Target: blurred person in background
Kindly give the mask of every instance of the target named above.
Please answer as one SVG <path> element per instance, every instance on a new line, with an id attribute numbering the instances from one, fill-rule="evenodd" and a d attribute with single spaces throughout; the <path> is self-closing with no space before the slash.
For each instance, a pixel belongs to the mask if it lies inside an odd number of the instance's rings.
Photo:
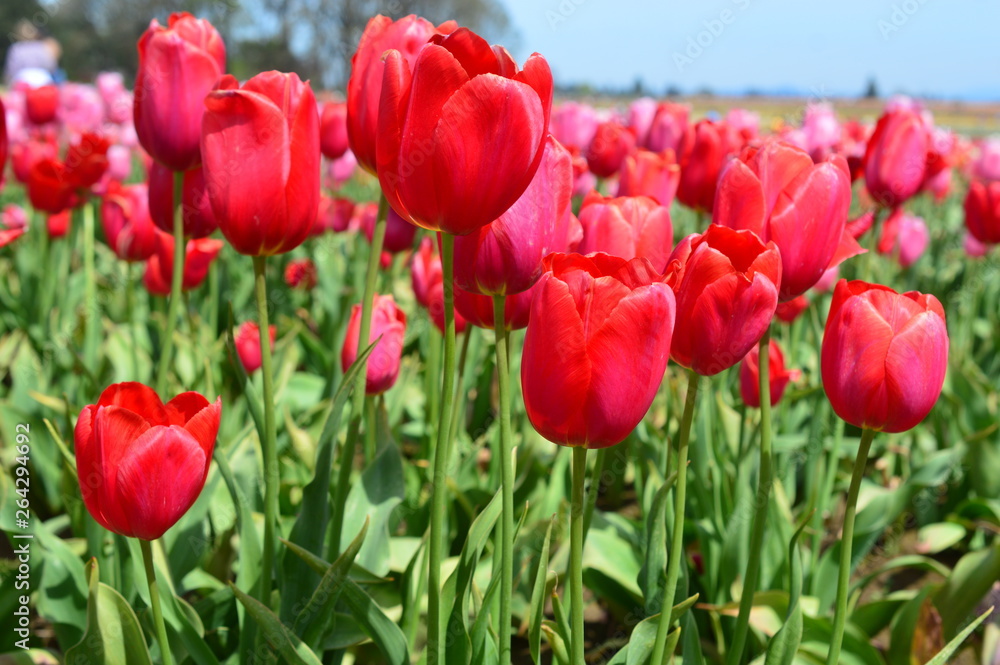
<path id="1" fill-rule="evenodd" d="M 4 78 L 7 85 L 12 86 L 17 83 L 24 83 L 33 88 L 59 81 L 63 76 L 57 65 L 61 54 L 61 47 L 54 38 L 43 33 L 42 29 L 26 19 L 20 19 L 12 33 L 15 40 L 8 50 L 4 70 Z"/>

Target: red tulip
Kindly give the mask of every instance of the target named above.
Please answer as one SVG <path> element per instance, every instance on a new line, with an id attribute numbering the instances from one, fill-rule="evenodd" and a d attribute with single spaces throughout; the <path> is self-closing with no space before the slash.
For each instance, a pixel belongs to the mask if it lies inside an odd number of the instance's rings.
<path id="1" fill-rule="evenodd" d="M 164 404 L 152 389 L 142 384 L 132 382 L 110 385 L 95 404 L 84 407 L 77 421 L 74 434 L 78 479 L 85 505 L 95 520 L 108 530 L 121 535 L 149 540 L 158 539 L 182 517 L 198 498 L 207 477 L 221 417 L 221 398 L 211 404 L 199 393 L 185 392 Z"/>
<path id="2" fill-rule="evenodd" d="M 262 352 L 259 325 L 252 321 L 246 321 L 238 328 L 234 338 L 234 344 L 240 361 L 247 373 L 251 374 L 260 368 L 262 364 Z M 276 326 L 270 325 L 268 329 L 270 347 L 273 352 L 276 335 Z"/>
<path id="3" fill-rule="evenodd" d="M 492 296 L 475 293 L 471 293 L 460 288 L 455 288 L 455 311 L 465 322 L 481 328 L 494 330 L 494 304 Z M 506 296 L 504 312 L 505 328 L 509 330 L 517 330 L 525 328 L 528 323 L 532 298 L 536 289 L 537 284 L 527 290 Z"/>
<path id="4" fill-rule="evenodd" d="M 570 153 L 550 136 L 546 142 L 544 157 L 527 190 L 511 207 L 492 223 L 480 227 L 468 235 L 456 238 L 454 271 L 456 286 L 467 291 L 487 295 L 509 295 L 527 290 L 538 280 L 542 272 L 542 258 L 551 252 L 565 251 L 574 225 L 572 215 L 572 167 Z"/>
<path id="5" fill-rule="evenodd" d="M 290 252 L 307 238 L 318 215 L 320 182 L 319 124 L 316 102 L 311 88 L 293 73 L 266 72 L 252 78 L 240 88 L 234 77 L 226 75 L 204 101 L 206 108 L 202 129 L 202 153 L 206 185 L 218 225 L 224 236 L 239 253 L 258 256 Z"/>
<path id="6" fill-rule="evenodd" d="M 376 174 L 376 145 L 379 105 L 385 62 L 382 56 L 390 49 L 396 50 L 405 58 L 412 69 L 418 53 L 423 46 L 436 33 L 447 34 L 457 27 L 454 21 L 447 22 L 436 28 L 428 21 L 413 14 L 395 21 L 386 16 L 377 15 L 368 21 L 351 62 L 351 73 L 347 88 L 347 130 L 350 147 L 360 165 L 372 174 Z"/>
<path id="7" fill-rule="evenodd" d="M 108 244 L 120 259 L 127 261 L 145 261 L 157 250 L 159 232 L 149 216 L 147 186 L 143 184 L 122 185 L 113 181 L 102 201 L 101 210 L 102 224 Z"/>
<path id="8" fill-rule="evenodd" d="M 898 258 L 901 266 L 905 268 L 910 266 L 921 256 L 928 246 L 930 238 L 926 224 L 922 218 L 906 213 L 903 208 L 896 208 L 886 219 L 882 226 L 882 234 L 876 247 L 879 254 L 891 254 Z"/>
<path id="9" fill-rule="evenodd" d="M 634 429 L 648 410 L 660 384 L 669 358 L 675 311 L 674 295 L 651 264 L 643 258 L 628 260 L 599 253 L 584 257 L 578 254 L 551 254 L 544 260 L 546 272 L 537 285 L 530 312 L 521 365 L 521 381 L 526 410 L 533 427 L 546 439 L 561 445 L 601 448 L 619 443 Z"/>
<path id="10" fill-rule="evenodd" d="M 188 238 L 203 238 L 212 234 L 218 226 L 206 188 L 203 168 L 199 165 L 184 172 L 183 179 L 182 202 L 183 234 Z M 172 235 L 175 211 L 174 200 L 174 173 L 168 167 L 154 161 L 150 168 L 148 177 L 149 205 L 152 220 L 159 229 Z"/>
<path id="11" fill-rule="evenodd" d="M 144 283 L 148 291 L 155 295 L 169 296 L 172 281 L 174 257 L 174 239 L 169 234 L 159 233 L 157 251 L 148 259 L 144 276 Z M 210 265 L 214 261 L 224 244 L 221 240 L 207 239 L 187 240 L 182 289 L 186 291 L 198 287 L 207 276 Z"/>
<path id="12" fill-rule="evenodd" d="M 55 120 L 59 106 L 60 91 L 56 85 L 46 85 L 34 88 L 28 88 L 25 92 L 25 112 L 30 122 L 36 125 L 42 125 Z"/>
<path id="13" fill-rule="evenodd" d="M 680 202 L 689 208 L 711 213 L 714 202 L 717 182 L 726 158 L 730 151 L 727 141 L 725 127 L 709 120 L 703 120 L 687 128 L 680 141 L 677 152 L 681 173 L 676 196 Z"/>
<path id="14" fill-rule="evenodd" d="M 676 161 L 673 151 L 668 149 L 659 154 L 645 150 L 640 150 L 627 156 L 622 164 L 617 196 L 649 196 L 660 204 L 669 208 L 674 199 L 680 180 L 680 168 Z"/>
<path id="15" fill-rule="evenodd" d="M 607 178 L 616 174 L 620 169 L 627 155 L 634 151 L 636 146 L 636 139 L 634 133 L 629 129 L 614 121 L 607 121 L 598 125 L 596 132 L 586 152 L 587 163 L 590 171 L 600 178 Z"/>
<path id="16" fill-rule="evenodd" d="M 789 382 L 797 381 L 801 374 L 800 370 L 789 370 L 785 368 L 784 357 L 778 343 L 772 339 L 769 346 L 769 367 L 770 401 L 772 408 L 779 402 Z M 759 352 L 755 349 L 749 352 L 740 364 L 740 390 L 742 399 L 747 406 L 753 408 L 760 408 L 759 369 Z"/>
<path id="17" fill-rule="evenodd" d="M 56 239 L 64 237 L 68 234 L 71 224 L 71 216 L 69 208 L 58 213 L 47 215 L 46 228 L 48 236 L 52 239 Z"/>
<path id="18" fill-rule="evenodd" d="M 136 132 L 143 147 L 153 158 L 175 171 L 185 171 L 201 163 L 200 148 L 205 98 L 226 71 L 226 48 L 219 34 L 206 19 L 197 19 L 187 13 L 172 13 L 165 29 L 154 18 L 138 42 L 139 64 L 136 78 L 133 113 Z"/>
<path id="19" fill-rule="evenodd" d="M 27 223 L 28 219 L 26 211 L 21 207 L 15 204 L 7 204 L 0 213 L 0 247 L 6 246 L 27 232 Z"/>
<path id="20" fill-rule="evenodd" d="M 757 344 L 768 328 L 775 313 L 782 276 L 782 265 L 777 246 L 772 241 L 766 245 L 752 232 L 745 230 L 738 231 L 712 224 L 704 234 L 687 236 L 677 245 L 670 257 L 667 269 L 667 279 L 676 294 L 678 325 L 674 335 L 671 356 L 677 363 L 704 376 L 714 375 L 736 364 Z"/>
<path id="21" fill-rule="evenodd" d="M 374 295 L 369 343 L 379 340 L 368 358 L 366 380 L 366 394 L 373 395 L 385 392 L 395 384 L 399 373 L 407 319 L 405 314 L 396 304 L 392 295 Z M 353 305 L 341 355 L 342 368 L 345 373 L 357 357 L 361 323 L 361 304 Z"/>
<path id="22" fill-rule="evenodd" d="M 349 148 L 347 132 L 347 104 L 339 102 L 330 102 L 323 105 L 320 121 L 320 148 L 322 153 L 327 159 L 335 160 L 343 156 Z"/>
<path id="23" fill-rule="evenodd" d="M 28 184 L 31 170 L 36 163 L 44 159 L 50 159 L 58 161 L 59 153 L 58 144 L 53 140 L 39 140 L 30 137 L 27 141 L 13 145 L 10 150 L 12 167 L 16 179 L 23 184 Z"/>
<path id="24" fill-rule="evenodd" d="M 107 154 L 110 144 L 108 139 L 98 134 L 88 132 L 83 134 L 74 142 L 69 145 L 64 162 L 70 186 L 78 190 L 86 190 L 99 182 L 109 168 Z"/>
<path id="25" fill-rule="evenodd" d="M 383 242 L 383 251 L 392 254 L 403 252 L 411 249 L 416 236 L 417 228 L 402 218 L 391 207 L 387 215 L 385 236 Z M 375 214 L 364 216 L 362 229 L 367 240 L 370 244 L 373 238 L 377 215 L 377 205 L 375 205 Z"/>
<path id="26" fill-rule="evenodd" d="M 677 152 L 680 148 L 681 141 L 688 127 L 690 107 L 686 105 L 668 102 L 663 102 L 658 105 L 643 147 L 654 152 L 659 152 L 669 149 Z"/>
<path id="27" fill-rule="evenodd" d="M 766 242 L 773 241 L 780 250 L 782 266 L 780 300 L 785 301 L 802 294 L 816 283 L 824 271 L 845 259 L 864 251 L 845 229 L 851 194 L 849 171 L 843 157 L 835 156 L 815 165 L 808 153 L 787 143 L 771 140 L 759 148 L 749 148 L 729 163 L 720 178 L 713 216 L 714 223 L 737 229 L 750 229 Z"/>
<path id="28" fill-rule="evenodd" d="M 355 211 L 355 203 L 350 199 L 341 197 L 333 198 L 321 194 L 317 218 L 311 231 L 311 235 L 317 236 L 327 232 L 342 232 L 348 230 Z"/>
<path id="29" fill-rule="evenodd" d="M 792 323 L 808 308 L 809 302 L 805 295 L 801 295 L 788 301 L 779 303 L 776 309 L 775 316 L 781 321 L 785 323 Z"/>
<path id="30" fill-rule="evenodd" d="M 941 392 L 947 367 L 949 340 L 942 305 L 934 296 L 913 292 L 899 294 L 885 286 L 858 281 L 840 280 L 834 292 L 822 345 L 821 362 L 824 388 L 836 414 L 852 425 L 887 432 L 901 432 L 913 428 L 929 413 Z"/>
<path id="31" fill-rule="evenodd" d="M 34 162 L 28 175 L 28 194 L 33 206 L 37 209 L 54 214 L 78 205 L 86 199 L 90 188 L 102 178 L 108 167 L 107 152 L 109 144 L 105 138 L 92 134 L 86 133 L 68 147 L 65 161 L 61 162 L 55 158 L 43 158 Z"/>
<path id="32" fill-rule="evenodd" d="M 521 71 L 503 47 L 492 47 L 476 34 L 463 27 L 447 36 L 436 35 L 420 51 L 412 69 L 400 52 L 391 49 L 386 56 L 378 126 L 377 161 L 379 181 L 391 206 L 405 219 L 426 228 L 463 236 L 499 217 L 525 192 L 543 156 L 553 89 L 552 75 L 546 60 L 537 54 L 530 56 Z"/>
<path id="33" fill-rule="evenodd" d="M 898 206 L 918 192 L 925 179 L 927 154 L 930 146 L 926 127 L 918 111 L 907 109 L 899 109 L 887 112 L 880 118 L 868 143 L 865 155 L 865 181 L 868 192 L 881 206 L 890 207 Z"/>
<path id="34" fill-rule="evenodd" d="M 970 235 L 981 243 L 988 244 L 1000 243 L 1000 181 L 988 182 L 972 181 L 964 203 L 965 217 L 965 225 Z"/>
<path id="35" fill-rule="evenodd" d="M 434 283 L 442 280 L 442 268 L 440 259 L 437 255 L 434 242 L 430 237 L 424 237 L 421 241 L 418 248 L 414 253 L 411 260 L 411 281 L 414 294 L 418 304 L 425 308 L 429 307 L 429 298 L 430 290 Z"/>
<path id="36" fill-rule="evenodd" d="M 6 122 L 6 111 L 2 100 L 0 100 L 0 186 L 2 186 L 4 180 L 3 176 L 9 151 L 9 141 Z"/>
<path id="37" fill-rule="evenodd" d="M 628 260 L 637 257 L 647 258 L 656 270 L 663 273 L 673 244 L 673 230 L 668 208 L 645 196 L 606 198 L 594 192 L 586 197 L 580 210 L 579 217 L 583 230 L 583 238 L 577 250 L 581 253 L 605 252 Z"/>
<path id="38" fill-rule="evenodd" d="M 285 282 L 291 288 L 309 291 L 316 287 L 318 280 L 317 268 L 311 259 L 305 258 L 289 262 L 285 270 Z"/>
<path id="39" fill-rule="evenodd" d="M 76 200 L 74 191 L 69 185 L 65 166 L 58 159 L 48 158 L 38 160 L 33 164 L 27 182 L 27 193 L 32 206 L 37 210 L 46 212 L 50 214 L 57 214 L 73 206 Z"/>

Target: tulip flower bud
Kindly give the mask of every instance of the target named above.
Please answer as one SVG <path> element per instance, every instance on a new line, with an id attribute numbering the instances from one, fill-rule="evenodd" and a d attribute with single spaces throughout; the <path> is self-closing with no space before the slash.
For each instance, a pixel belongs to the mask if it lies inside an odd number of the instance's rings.
<path id="1" fill-rule="evenodd" d="M 147 188 L 145 184 L 121 185 L 114 181 L 103 198 L 101 208 L 101 220 L 108 244 L 120 259 L 127 261 L 145 261 L 156 251 L 158 244 L 158 232 L 149 215 Z"/>
<path id="2" fill-rule="evenodd" d="M 238 328 L 234 338 L 234 344 L 240 361 L 247 373 L 251 374 L 260 368 L 262 364 L 262 354 L 259 325 L 252 321 L 246 321 Z M 273 350 L 276 337 L 276 326 L 270 325 L 268 330 L 271 350 Z"/>
<path id="3" fill-rule="evenodd" d="M 1000 181 L 988 182 L 975 181 L 971 184 L 964 203 L 966 229 L 973 238 L 983 244 L 993 244 L 1000 243 Z"/>
<path id="4" fill-rule="evenodd" d="M 187 241 L 182 284 L 182 290 L 187 291 L 198 287 L 207 276 L 209 267 L 223 247 L 223 240 L 205 238 Z M 170 295 L 174 261 L 174 238 L 168 234 L 159 233 L 157 251 L 148 259 L 144 276 L 144 284 L 150 293 L 163 296 Z"/>
<path id="5" fill-rule="evenodd" d="M 217 227 L 216 221 L 206 188 L 203 168 L 199 165 L 184 172 L 183 178 L 182 203 L 183 232 L 185 237 L 197 239 L 211 235 Z M 168 167 L 154 161 L 149 170 L 149 209 L 154 224 L 163 232 L 172 234 L 175 210 L 174 201 L 174 174 Z"/>
<path id="6" fill-rule="evenodd" d="M 347 132 L 347 107 L 346 103 L 330 102 L 323 105 L 320 120 L 320 146 L 323 156 L 330 160 L 336 160 L 343 156 L 349 148 Z"/>
<path id="7" fill-rule="evenodd" d="M 677 191 L 677 198 L 683 204 L 692 209 L 711 213 L 714 204 L 717 182 L 725 160 L 730 151 L 725 128 L 721 125 L 708 120 L 703 120 L 687 128 L 679 142 L 677 150 L 678 160 L 681 166 L 681 173 Z"/>
<path id="8" fill-rule="evenodd" d="M 58 87 L 54 85 L 45 85 L 40 87 L 28 88 L 25 93 L 25 112 L 30 122 L 36 125 L 42 125 L 55 120 L 59 106 L 60 93 Z"/>
<path id="9" fill-rule="evenodd" d="M 646 414 L 661 382 L 669 357 L 674 321 L 674 294 L 647 260 L 640 258 L 628 260 L 599 253 L 586 256 L 575 254 L 551 254 L 544 261 L 546 272 L 535 288 L 523 350 L 521 366 L 521 383 L 527 414 L 534 428 L 545 438 L 557 444 L 577 447 L 602 448 L 617 444 L 629 434 Z"/>
<path id="10" fill-rule="evenodd" d="M 771 339 L 769 347 L 769 364 L 770 402 L 772 407 L 778 403 L 783 395 L 788 383 L 797 381 L 801 374 L 800 370 L 789 370 L 785 368 L 784 356 L 777 341 Z M 740 390 L 743 401 L 749 408 L 760 408 L 759 369 L 759 353 L 757 349 L 753 349 L 745 356 L 740 366 Z"/>
<path id="11" fill-rule="evenodd" d="M 932 295 L 913 292 L 900 294 L 885 286 L 858 281 L 841 280 L 835 288 L 822 344 L 821 359 L 823 386 L 834 410 L 842 419 L 853 425 L 878 431 L 901 432 L 913 428 L 931 411 L 942 389 L 948 361 L 949 341 L 942 304 Z"/>
<path id="12" fill-rule="evenodd" d="M 897 207 L 918 192 L 925 179 L 927 154 L 930 147 L 927 129 L 919 113 L 911 109 L 897 109 L 886 113 L 879 119 L 874 133 L 869 140 L 865 156 L 865 182 L 867 190 L 879 205 L 885 207 Z"/>
<path id="13" fill-rule="evenodd" d="M 379 340 L 369 356 L 367 365 L 366 386 L 366 394 L 371 395 L 383 393 L 392 387 L 398 379 L 407 319 L 406 315 L 396 304 L 394 298 L 390 295 L 383 296 L 374 294 L 369 343 Z M 361 304 L 353 305 L 341 355 L 342 368 L 345 373 L 357 358 L 361 323 Z"/>
<path id="14" fill-rule="evenodd" d="M 680 179 L 680 168 L 676 161 L 673 151 L 668 149 L 659 154 L 645 150 L 640 150 L 627 156 L 623 162 L 621 169 L 617 196 L 648 196 L 663 206 L 669 208 L 674 199 Z"/>
<path id="15" fill-rule="evenodd" d="M 460 288 L 455 288 L 454 306 L 457 314 L 469 324 L 485 329 L 494 330 L 494 307 L 493 296 L 471 293 Z M 506 331 L 524 329 L 528 323 L 532 298 L 536 288 L 537 284 L 527 290 L 505 297 L 504 317 Z"/>
<path id="16" fill-rule="evenodd" d="M 221 418 L 221 398 L 211 403 L 198 393 L 186 391 L 164 404 L 152 389 L 140 383 L 120 383 L 107 387 L 96 404 L 85 406 L 77 421 L 74 432 L 78 479 L 85 506 L 95 520 L 105 528 L 117 534 L 149 540 L 158 539 L 182 517 L 198 498 L 207 477 Z"/>
<path id="17" fill-rule="evenodd" d="M 596 132 L 587 150 L 586 156 L 589 170 L 600 178 L 607 178 L 616 174 L 620 169 L 625 158 L 636 148 L 636 138 L 631 130 L 614 121 L 608 121 L 598 125 Z"/>

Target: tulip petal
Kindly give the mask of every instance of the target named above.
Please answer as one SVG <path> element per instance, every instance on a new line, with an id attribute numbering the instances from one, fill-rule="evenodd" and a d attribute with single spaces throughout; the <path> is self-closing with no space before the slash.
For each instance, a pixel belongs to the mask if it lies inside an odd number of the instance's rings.
<path id="1" fill-rule="evenodd" d="M 724 168 L 719 180 L 713 212 L 712 223 L 739 230 L 746 229 L 753 231 L 763 240 L 767 241 L 765 225 L 765 203 L 763 185 L 755 172 L 740 159 L 733 159 Z"/>
<path id="2" fill-rule="evenodd" d="M 186 430 L 177 426 L 152 428 L 136 440 L 117 472 L 116 498 L 121 505 L 133 536 L 147 540 L 155 540 L 178 521 L 196 500 L 204 484 L 208 459 L 198 441 Z"/>
<path id="3" fill-rule="evenodd" d="M 460 65 L 466 74 L 467 80 L 482 74 L 500 74 L 501 70 L 497 55 L 487 41 L 469 29 L 462 27 L 447 35 L 435 35 L 431 40 L 433 44 L 440 46 L 452 55 Z M 450 90 L 455 90 L 447 85 L 442 86 Z M 432 113 L 436 115 L 437 109 L 433 109 Z M 439 82 L 433 81 L 428 81 L 433 84 Z"/>
<path id="4" fill-rule="evenodd" d="M 943 385 L 947 365 L 948 345 L 947 333 L 943 319 L 934 312 L 924 312 L 910 318 L 892 339 L 886 351 L 885 366 L 885 378 L 889 403 L 893 406 L 890 421 L 882 430 L 889 432 L 900 432 L 908 430 L 917 425 L 930 412 L 937 400 Z"/>
<path id="5" fill-rule="evenodd" d="M 178 395 L 172 399 L 164 406 L 167 413 L 168 421 L 166 424 L 183 426 L 197 414 L 210 405 L 208 401 L 204 396 L 196 392 L 190 391 Z"/>
<path id="6" fill-rule="evenodd" d="M 97 407 L 112 406 L 123 407 L 146 420 L 151 425 L 159 425 L 168 423 L 167 413 L 161 400 L 153 389 L 139 382 L 122 382 L 110 386 L 103 391 L 97 403 Z"/>
<path id="7" fill-rule="evenodd" d="M 398 187 L 401 183 L 400 166 L 400 148 L 402 144 L 406 114 L 409 103 L 412 78 L 409 65 L 401 52 L 394 50 L 390 50 L 386 53 L 378 114 L 376 151 L 377 161 L 377 172 L 383 192 L 392 208 L 403 218 L 413 221 L 399 194 Z"/>
<path id="8" fill-rule="evenodd" d="M 118 471 L 131 453 L 136 441 L 152 429 L 149 423 L 139 415 L 125 408 L 116 406 L 101 406 L 95 410 L 93 424 L 93 452 L 87 452 L 85 456 L 91 456 L 91 461 L 83 466 L 78 466 L 82 495 L 86 492 L 82 481 L 87 481 L 90 499 L 84 495 L 85 502 L 91 514 L 110 530 L 123 535 L 134 536 L 118 491 Z"/>

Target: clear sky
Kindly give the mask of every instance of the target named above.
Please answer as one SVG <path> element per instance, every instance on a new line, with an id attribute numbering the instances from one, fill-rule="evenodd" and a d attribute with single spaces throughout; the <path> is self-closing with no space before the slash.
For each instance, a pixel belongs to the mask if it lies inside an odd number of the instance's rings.
<path id="1" fill-rule="evenodd" d="M 860 95 L 870 77 L 876 80 L 881 94 L 903 93 L 973 100 L 1000 100 L 1000 2 L 994 0 L 651 0 L 503 0 L 519 38 L 514 49 L 519 61 L 535 50 L 546 56 L 560 84 L 581 83 L 626 88 L 640 78 L 647 88 L 660 95 L 672 84 L 687 94 L 708 87 L 716 93 L 769 92 L 792 92 L 815 96 Z"/>

